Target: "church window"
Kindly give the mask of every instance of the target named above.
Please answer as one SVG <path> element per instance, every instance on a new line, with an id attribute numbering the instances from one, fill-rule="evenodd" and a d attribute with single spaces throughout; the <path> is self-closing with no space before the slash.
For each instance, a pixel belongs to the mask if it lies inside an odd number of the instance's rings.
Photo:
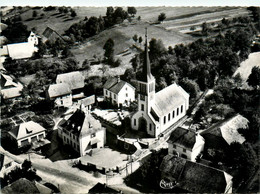
<path id="1" fill-rule="evenodd" d="M 144 104 L 141 104 L 141 110 L 144 111 Z"/>
<path id="2" fill-rule="evenodd" d="M 175 116 L 175 111 L 173 111 L 172 114 L 172 118 L 176 117 Z"/>
<path id="3" fill-rule="evenodd" d="M 134 126 L 136 126 L 136 119 L 134 119 Z"/>
<path id="4" fill-rule="evenodd" d="M 177 117 L 179 114 L 179 108 L 177 108 Z"/>
<path id="5" fill-rule="evenodd" d="M 164 116 L 164 125 L 166 122 L 166 116 Z"/>
<path id="6" fill-rule="evenodd" d="M 168 115 L 168 121 L 170 121 L 170 112 Z"/>
<path id="7" fill-rule="evenodd" d="M 140 83 L 139 87 L 140 85 L 140 91 L 142 94 L 146 94 L 146 86 L 147 85 L 143 84 Z"/>
<path id="8" fill-rule="evenodd" d="M 152 124 L 150 124 L 149 127 L 150 131 L 152 131 Z"/>
<path id="9" fill-rule="evenodd" d="M 126 97 L 128 97 L 128 93 L 126 93 Z"/>
<path id="10" fill-rule="evenodd" d="M 181 105 L 181 114 L 183 111 L 183 105 Z"/>

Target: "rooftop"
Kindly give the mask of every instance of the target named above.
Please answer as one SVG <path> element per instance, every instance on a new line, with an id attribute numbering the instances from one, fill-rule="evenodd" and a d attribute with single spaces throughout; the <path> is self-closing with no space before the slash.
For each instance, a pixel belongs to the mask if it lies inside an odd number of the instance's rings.
<path id="1" fill-rule="evenodd" d="M 162 164 L 161 164 L 160 168 L 163 173 L 168 174 L 172 178 L 177 181 L 179 187 L 193 193 L 224 193 L 226 189 L 227 183 L 226 177 L 228 177 L 231 181 L 232 177 L 223 171 L 203 165 L 201 164 L 186 160 L 182 158 L 171 155 L 167 155 L 163 160 Z"/>
<path id="2" fill-rule="evenodd" d="M 59 83 L 67 83 L 70 87 L 71 90 L 83 88 L 84 86 L 84 78 L 82 74 L 78 71 L 74 71 L 74 72 L 59 74 L 57 76 L 56 81 L 57 85 Z"/>
<path id="3" fill-rule="evenodd" d="M 153 110 L 157 113 L 159 117 L 161 117 L 167 114 L 176 108 L 180 106 L 180 104 L 185 104 L 187 98 L 188 99 L 189 98 L 189 94 L 181 88 L 181 87 L 174 83 L 174 84 L 171 85 L 156 93 L 155 96 L 155 102 L 153 106 L 152 105 Z"/>
<path id="4" fill-rule="evenodd" d="M 79 104 L 83 104 L 83 105 L 87 106 L 95 103 L 95 95 L 91 95 L 91 96 L 84 98 L 78 101 Z"/>
<path id="5" fill-rule="evenodd" d="M 48 94 L 50 98 L 52 98 L 66 95 L 71 94 L 70 86 L 66 83 L 61 83 L 57 84 L 53 84 L 48 87 Z"/>
<path id="6" fill-rule="evenodd" d="M 168 141 L 168 143 L 176 143 L 185 147 L 186 148 L 192 149 L 194 145 L 196 142 L 196 133 L 192 131 L 179 127 L 172 132 L 170 137 Z"/>
<path id="7" fill-rule="evenodd" d="M 134 89 L 134 87 L 128 83 L 124 81 L 119 79 L 120 78 L 111 78 L 107 80 L 103 87 L 108 90 L 116 94 L 118 94 L 124 86 L 126 84 L 128 84 L 130 86 Z"/>

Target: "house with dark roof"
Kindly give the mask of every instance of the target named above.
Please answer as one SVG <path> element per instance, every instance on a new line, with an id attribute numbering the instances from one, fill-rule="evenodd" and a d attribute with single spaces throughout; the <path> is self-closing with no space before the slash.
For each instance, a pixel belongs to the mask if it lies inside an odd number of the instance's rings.
<path id="1" fill-rule="evenodd" d="M 73 103 L 72 98 L 72 92 L 69 85 L 66 83 L 61 83 L 57 84 L 53 84 L 48 87 L 46 91 L 46 95 L 47 99 L 52 100 L 54 100 L 55 104 L 55 105 L 59 106 L 70 107 L 72 104 Z"/>
<path id="2" fill-rule="evenodd" d="M 61 74 L 58 74 L 56 80 L 56 84 L 64 83 L 69 85 L 69 89 L 71 90 L 73 95 L 77 95 L 81 93 L 83 94 L 83 91 L 82 93 L 85 84 L 84 83 L 84 78 L 82 74 L 78 71 L 74 71 L 74 72 L 65 73 Z"/>
<path id="3" fill-rule="evenodd" d="M 188 130 L 184 128 L 178 127 L 171 134 L 167 142 L 168 144 L 168 153 L 171 154 L 176 154 L 180 156 L 181 157 L 185 158 L 194 162 L 196 161 L 196 157 L 204 150 L 204 147 L 205 141 L 203 137 L 193 131 Z"/>
<path id="4" fill-rule="evenodd" d="M 0 79 L 1 85 L 1 97 L 2 95 L 4 99 L 9 99 L 21 96 L 21 92 L 23 88 L 23 85 L 19 82 L 17 81 L 12 77 L 3 73 L 1 73 L 1 81 Z"/>
<path id="5" fill-rule="evenodd" d="M 25 178 L 21 178 L 3 188 L 1 191 L 1 193 L 5 194 L 16 193 L 30 193 L 34 194 L 39 193 L 50 194 L 54 192 L 49 188 L 37 182 L 33 182 L 28 180 Z"/>
<path id="6" fill-rule="evenodd" d="M 229 174 L 221 170 L 206 166 L 202 164 L 183 159 L 174 155 L 168 155 L 164 157 L 163 161 L 160 166 L 161 175 L 161 179 L 168 183 L 171 183 L 174 187 L 179 188 L 184 190 L 188 193 L 232 193 L 232 183 L 233 185 L 232 179 L 233 177 Z"/>
<path id="7" fill-rule="evenodd" d="M 119 190 L 113 188 L 105 184 L 101 184 L 99 181 L 98 183 L 91 188 L 92 189 L 89 189 L 88 193 L 124 193 Z"/>
<path id="8" fill-rule="evenodd" d="M 100 122 L 94 118 L 91 114 L 89 114 L 80 109 L 77 109 L 76 111 L 68 115 L 61 120 L 58 124 L 58 135 L 62 140 L 64 145 L 68 145 L 71 147 L 82 156 L 84 155 L 92 149 L 104 147 L 104 145 L 106 141 L 106 133 L 105 128 L 102 127 Z"/>
<path id="9" fill-rule="evenodd" d="M 19 149 L 20 146 L 21 147 L 28 145 L 41 140 L 45 138 L 46 136 L 46 129 L 39 124 L 34 122 L 35 121 L 31 121 L 27 122 L 24 122 L 17 125 L 13 126 L 11 130 L 8 132 L 12 140 L 13 139 L 17 144 Z"/>
<path id="10" fill-rule="evenodd" d="M 121 81 L 119 77 L 117 78 L 111 78 L 107 80 L 103 87 L 103 92 L 104 98 L 106 101 L 110 101 L 111 103 L 116 105 L 119 106 L 129 106 L 131 102 L 135 100 L 135 88 L 130 84 L 122 80 Z"/>
<path id="11" fill-rule="evenodd" d="M 189 94 L 180 86 L 174 83 L 171 85 L 156 93 L 155 92 L 155 77 L 151 74 L 151 70 L 148 52 L 147 40 L 147 36 L 146 34 L 145 52 L 145 56 L 143 65 L 142 74 L 137 81 L 138 105 L 138 110 L 132 117 L 131 121 L 131 125 L 132 129 L 142 131 L 153 137 L 158 137 L 159 135 L 185 115 L 189 107 Z"/>
<path id="12" fill-rule="evenodd" d="M 50 27 L 48 25 L 42 34 L 43 36 L 42 41 L 45 42 L 48 40 L 51 42 L 55 42 L 58 38 L 61 40 L 63 40 L 62 36 L 56 31 Z"/>

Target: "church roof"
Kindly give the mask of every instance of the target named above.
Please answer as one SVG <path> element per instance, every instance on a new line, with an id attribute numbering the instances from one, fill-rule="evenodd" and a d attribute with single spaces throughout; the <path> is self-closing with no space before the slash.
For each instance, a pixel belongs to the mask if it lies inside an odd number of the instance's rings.
<path id="1" fill-rule="evenodd" d="M 12 59 L 21 59 L 28 58 L 32 57 L 33 53 L 37 51 L 37 48 L 32 44 L 28 42 L 21 42 L 23 43 L 19 43 L 7 44 L 7 47 L 9 55 Z"/>
<path id="2" fill-rule="evenodd" d="M 196 133 L 192 131 L 179 127 L 172 132 L 170 137 L 168 141 L 168 143 L 176 143 L 185 147 L 185 148 L 192 149 L 194 146 L 196 142 Z"/>
<path id="3" fill-rule="evenodd" d="M 152 105 L 153 110 L 157 113 L 159 117 L 161 117 L 171 112 L 182 104 L 184 104 L 189 97 L 189 94 L 185 91 L 182 88 L 182 87 L 174 83 L 174 84 L 171 85 L 156 93 L 155 96 L 155 102 L 153 106 Z"/>

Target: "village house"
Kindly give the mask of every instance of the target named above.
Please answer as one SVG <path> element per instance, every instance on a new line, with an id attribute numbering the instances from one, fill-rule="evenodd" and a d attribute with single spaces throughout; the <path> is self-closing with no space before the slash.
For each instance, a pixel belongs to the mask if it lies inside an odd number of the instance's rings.
<path id="1" fill-rule="evenodd" d="M 185 115 L 189 107 L 189 94 L 180 86 L 175 83 L 171 85 L 156 93 L 155 92 L 155 79 L 151 73 L 150 61 L 149 60 L 147 41 L 147 36 L 146 34 L 145 52 L 145 56 L 143 65 L 142 74 L 137 81 L 138 105 L 138 110 L 132 117 L 131 121 L 131 125 L 132 129 L 137 130 L 144 132 L 153 137 L 157 137 L 164 131 Z"/>
<path id="2" fill-rule="evenodd" d="M 163 161 L 160 166 L 161 176 L 162 180 L 170 184 L 174 187 L 182 189 L 184 193 L 232 193 L 232 186 L 233 184 L 232 179 L 233 177 L 227 173 L 221 170 L 206 166 L 202 164 L 190 161 L 174 155 L 168 155 L 164 157 Z M 172 190 L 167 190 L 170 192 Z"/>
<path id="3" fill-rule="evenodd" d="M 45 138 L 46 136 L 46 129 L 37 123 L 34 122 L 34 121 L 30 121 L 28 122 L 24 122 L 20 124 L 13 126 L 11 130 L 9 132 L 10 137 L 17 143 L 18 147 L 19 148 L 33 143 L 41 140 Z"/>
<path id="4" fill-rule="evenodd" d="M 66 83 L 60 83 L 58 84 L 53 84 L 48 87 L 46 91 L 46 93 L 47 99 L 52 100 L 54 100 L 55 105 L 58 106 L 70 107 L 73 103 L 72 98 L 72 91 L 70 90 L 70 86 Z"/>
<path id="5" fill-rule="evenodd" d="M 0 177 L 3 178 L 5 174 L 7 174 L 12 170 L 17 167 L 20 167 L 20 164 L 16 162 L 11 158 L 5 155 L 1 154 L 0 155 Z"/>
<path id="6" fill-rule="evenodd" d="M 19 82 L 17 81 L 12 77 L 3 73 L 1 73 L 1 97 L 2 95 L 4 99 L 8 99 L 17 97 L 21 96 L 21 92 L 23 88 L 23 85 Z"/>
<path id="7" fill-rule="evenodd" d="M 244 117 L 239 114 L 236 115 L 223 121 L 221 121 L 201 132 L 200 134 L 205 140 L 205 145 L 204 154 L 205 156 L 209 155 L 210 156 L 214 155 L 218 153 L 222 155 L 229 146 L 232 143 L 236 142 L 242 144 L 247 140 L 238 132 L 239 127 L 240 128 L 247 130 L 249 121 Z"/>
<path id="8" fill-rule="evenodd" d="M 3 46 L 3 48 L 0 48 L 0 53 L 1 57 L 9 56 L 10 58 L 15 59 L 22 59 L 31 58 L 33 55 L 33 53 L 38 51 L 38 48 L 35 46 L 38 45 L 38 40 L 39 36 L 38 36 L 34 33 L 32 31 L 27 39 L 27 42 L 18 43 L 8 44 Z"/>
<path id="9" fill-rule="evenodd" d="M 45 43 L 47 40 L 51 42 L 52 43 L 53 43 L 58 39 L 62 40 L 63 42 L 63 39 L 61 35 L 55 30 L 54 30 L 50 27 L 49 26 L 47 27 L 46 28 L 42 34 L 42 41 Z"/>
<path id="10" fill-rule="evenodd" d="M 89 114 L 90 114 L 92 107 L 92 106 L 95 102 L 95 95 L 91 95 L 91 96 L 78 100 L 78 104 L 82 107 L 80 108 L 84 110 L 83 111 Z"/>
<path id="11" fill-rule="evenodd" d="M 172 132 L 170 137 L 167 142 L 168 142 L 168 154 L 172 154 L 176 153 L 179 156 L 192 161 L 194 162 L 196 161 L 196 157 L 203 151 L 205 142 L 204 138 L 198 134 L 197 134 L 193 131 L 188 130 L 180 127 L 178 127 Z"/>
<path id="12" fill-rule="evenodd" d="M 106 133 L 105 128 L 102 127 L 100 122 L 93 117 L 92 115 L 87 112 L 83 112 L 81 109 L 77 109 L 74 113 L 67 115 L 59 122 L 58 127 L 58 134 L 60 138 L 61 138 L 64 145 L 68 145 L 71 147 L 82 156 L 89 152 L 90 151 L 95 148 L 99 148 L 104 147 L 106 140 Z"/>
<path id="13" fill-rule="evenodd" d="M 78 71 L 74 71 L 74 72 L 65 73 L 61 74 L 58 74 L 56 80 L 56 84 L 65 83 L 69 85 L 69 89 L 72 91 L 73 99 L 76 94 L 76 96 L 81 95 L 83 97 L 84 97 L 83 90 L 85 84 L 84 83 L 84 78 L 82 74 Z"/>
<path id="14" fill-rule="evenodd" d="M 135 89 L 133 86 L 126 82 L 122 80 L 121 81 L 119 77 L 117 78 L 111 78 L 107 80 L 103 87 L 103 95 L 105 100 L 110 102 L 115 105 L 120 106 L 129 106 L 131 101 L 132 103 L 135 99 Z"/>

